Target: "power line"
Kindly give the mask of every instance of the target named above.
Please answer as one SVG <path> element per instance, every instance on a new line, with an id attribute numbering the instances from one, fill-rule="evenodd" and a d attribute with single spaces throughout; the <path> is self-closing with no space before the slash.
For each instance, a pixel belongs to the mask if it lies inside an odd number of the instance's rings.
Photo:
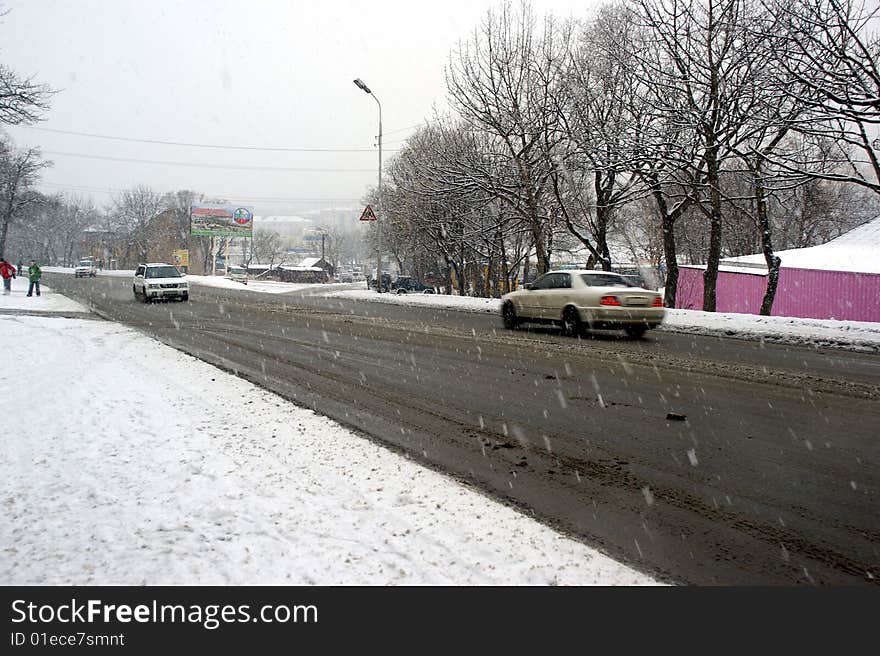
<path id="1" fill-rule="evenodd" d="M 424 123 L 420 123 L 405 128 L 401 128 L 396 130 L 387 131 L 383 134 L 394 134 L 421 127 L 425 124 Z"/>
<path id="2" fill-rule="evenodd" d="M 152 164 L 157 165 L 220 169 L 297 172 L 347 173 L 375 173 L 375 169 L 311 168 L 287 167 L 259 166 L 235 165 L 184 162 L 161 160 L 153 160 L 134 158 L 127 158 L 55 151 L 42 151 L 45 155 L 92 159 L 122 162 Z"/>
<path id="3" fill-rule="evenodd" d="M 267 147 L 206 144 L 126 137 L 48 128 L 33 126 L 18 126 L 26 129 L 54 133 L 117 141 L 199 148 L 252 151 L 279 152 L 313 152 L 344 153 L 375 152 L 375 148 L 346 148 L 330 147 L 314 148 L 292 147 Z M 399 132 L 410 129 L 412 127 L 394 131 Z"/>
<path id="4" fill-rule="evenodd" d="M 266 197 L 232 193 L 220 194 L 211 194 L 205 193 L 204 197 L 229 197 L 244 200 L 263 203 L 282 203 L 313 202 L 342 203 L 361 202 L 363 198 L 307 198 L 270 196 Z M 105 194 L 110 195 L 127 191 L 127 189 L 81 185 L 67 185 L 40 181 L 39 186 L 48 187 L 63 190 Z M 157 192 L 161 193 L 171 193 L 169 192 Z"/>

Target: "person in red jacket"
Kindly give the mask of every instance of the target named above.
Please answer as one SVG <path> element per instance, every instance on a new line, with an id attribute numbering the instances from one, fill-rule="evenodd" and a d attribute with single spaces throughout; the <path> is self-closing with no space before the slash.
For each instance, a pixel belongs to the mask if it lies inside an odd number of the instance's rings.
<path id="1" fill-rule="evenodd" d="M 11 280 L 16 277 L 16 268 L 4 259 L 0 259 L 0 275 L 3 279 L 4 290 L 3 294 L 10 294 L 11 290 Z"/>

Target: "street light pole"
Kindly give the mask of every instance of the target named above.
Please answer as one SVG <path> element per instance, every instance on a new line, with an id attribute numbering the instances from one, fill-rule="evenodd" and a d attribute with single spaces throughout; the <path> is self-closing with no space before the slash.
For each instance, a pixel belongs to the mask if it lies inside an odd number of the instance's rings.
<path id="1" fill-rule="evenodd" d="M 382 293 L 381 262 L 382 257 L 381 244 L 381 222 L 385 219 L 382 219 L 382 162 L 382 109 L 381 104 L 377 97 L 373 94 L 369 88 L 360 78 L 354 79 L 354 84 L 368 94 L 372 96 L 377 103 L 379 112 L 378 151 L 379 155 L 378 178 L 378 210 L 376 214 L 377 265 L 377 293 Z"/>

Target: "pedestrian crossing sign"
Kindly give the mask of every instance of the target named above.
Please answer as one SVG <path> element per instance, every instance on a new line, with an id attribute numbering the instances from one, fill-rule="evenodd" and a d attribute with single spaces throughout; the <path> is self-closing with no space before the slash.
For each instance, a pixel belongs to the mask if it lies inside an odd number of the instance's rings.
<path id="1" fill-rule="evenodd" d="M 372 205 L 367 205 L 362 214 L 359 220 L 362 221 L 376 221 L 377 218 L 371 206 Z"/>

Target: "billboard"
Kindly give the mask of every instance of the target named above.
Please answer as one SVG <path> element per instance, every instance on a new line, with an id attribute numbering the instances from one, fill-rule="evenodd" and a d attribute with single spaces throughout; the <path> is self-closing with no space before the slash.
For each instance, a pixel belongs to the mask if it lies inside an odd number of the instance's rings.
<path id="1" fill-rule="evenodd" d="M 191 227 L 190 234 L 195 235 L 251 238 L 253 233 L 253 207 L 233 205 L 191 205 Z"/>
<path id="2" fill-rule="evenodd" d="M 173 262 L 176 266 L 189 267 L 189 252 L 186 248 L 172 251 L 172 258 Z"/>

